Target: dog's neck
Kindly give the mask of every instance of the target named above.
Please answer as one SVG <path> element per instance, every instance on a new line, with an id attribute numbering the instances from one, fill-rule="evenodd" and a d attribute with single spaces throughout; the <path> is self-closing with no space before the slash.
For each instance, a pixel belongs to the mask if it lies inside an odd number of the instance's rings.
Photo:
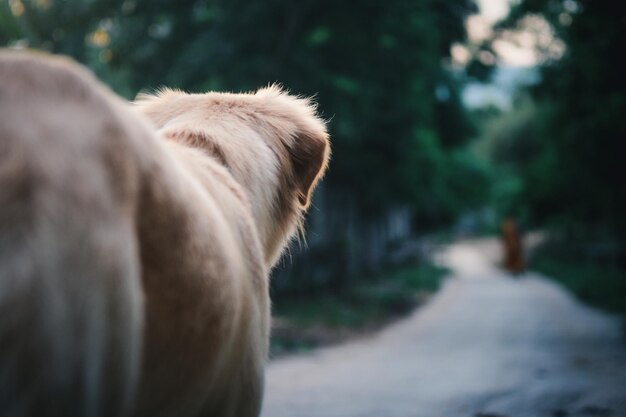
<path id="1" fill-rule="evenodd" d="M 278 167 L 273 164 L 274 158 L 270 151 L 266 155 L 264 150 L 259 149 L 255 157 L 266 160 L 266 164 L 244 164 L 240 165 L 233 163 L 227 151 L 223 153 L 208 152 L 211 157 L 226 168 L 234 180 L 242 188 L 247 199 L 263 251 L 266 264 L 269 269 L 276 263 L 286 243 L 294 233 L 297 227 L 297 216 L 293 207 L 281 201 L 281 194 L 287 191 L 281 189 L 280 173 Z M 261 169 L 264 165 L 268 169 Z M 273 165 L 276 169 L 270 169 Z"/>
<path id="2" fill-rule="evenodd" d="M 166 124 L 160 131 L 167 140 L 171 140 L 187 148 L 191 148 L 201 151 L 204 157 L 225 168 L 224 175 L 228 176 L 232 182 L 231 191 L 249 207 L 264 256 L 266 267 L 271 268 L 279 257 L 286 240 L 290 238 L 296 228 L 296 220 L 291 206 L 281 201 L 279 193 L 283 192 L 280 177 L 279 167 L 273 152 L 260 140 L 254 143 L 259 146 L 248 143 L 246 147 L 237 143 L 237 139 L 227 140 L 220 140 L 222 135 L 211 136 L 187 131 L 176 126 L 172 127 Z"/>

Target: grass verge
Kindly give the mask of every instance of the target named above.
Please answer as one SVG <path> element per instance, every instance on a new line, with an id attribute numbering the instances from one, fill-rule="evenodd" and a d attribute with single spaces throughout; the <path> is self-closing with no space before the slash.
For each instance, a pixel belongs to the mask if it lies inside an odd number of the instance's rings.
<path id="1" fill-rule="evenodd" d="M 429 264 L 398 269 L 370 279 L 365 283 L 351 286 L 337 293 L 322 293 L 305 297 L 301 296 L 288 298 L 275 303 L 274 308 L 275 324 L 273 330 L 271 350 L 273 357 L 295 351 L 305 351 L 319 346 L 337 343 L 376 330 L 393 319 L 406 314 L 424 301 L 439 288 L 444 277 L 448 274 L 448 270 Z"/>
<path id="2" fill-rule="evenodd" d="M 538 256 L 533 261 L 531 267 L 558 282 L 573 293 L 581 300 L 591 305 L 621 315 L 626 330 L 626 272 L 618 267 L 609 264 L 601 265 L 590 263 L 584 263 L 547 256 Z"/>

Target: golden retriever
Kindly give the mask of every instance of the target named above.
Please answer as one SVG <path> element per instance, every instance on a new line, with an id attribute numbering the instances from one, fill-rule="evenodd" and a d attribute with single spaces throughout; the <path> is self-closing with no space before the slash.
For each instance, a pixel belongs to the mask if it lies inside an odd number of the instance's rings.
<path id="1" fill-rule="evenodd" d="M 330 152 L 326 128 L 309 100 L 290 96 L 274 85 L 250 94 L 190 94 L 168 90 L 140 97 L 134 105 L 121 100 L 95 79 L 87 70 L 67 59 L 37 53 L 3 51 L 0 56 L 0 416 L 160 416 L 177 417 L 192 416 L 243 417 L 259 415 L 263 390 L 263 370 L 268 348 L 270 311 L 267 274 L 299 226 L 316 184 L 326 168 Z"/>

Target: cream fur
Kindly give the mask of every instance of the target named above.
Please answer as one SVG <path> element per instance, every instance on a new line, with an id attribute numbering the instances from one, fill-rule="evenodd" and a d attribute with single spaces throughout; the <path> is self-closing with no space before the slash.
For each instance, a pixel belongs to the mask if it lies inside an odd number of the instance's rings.
<path id="1" fill-rule="evenodd" d="M 211 93 L 194 95 L 169 90 L 140 98 L 133 107 L 117 98 L 79 66 L 67 60 L 29 53 L 1 52 L 0 57 L 0 341 L 0 416 L 258 416 L 263 390 L 263 369 L 268 347 L 270 313 L 267 274 L 298 227 L 312 190 L 327 166 L 329 151 L 326 129 L 309 100 L 289 96 L 274 85 L 250 94 Z"/>

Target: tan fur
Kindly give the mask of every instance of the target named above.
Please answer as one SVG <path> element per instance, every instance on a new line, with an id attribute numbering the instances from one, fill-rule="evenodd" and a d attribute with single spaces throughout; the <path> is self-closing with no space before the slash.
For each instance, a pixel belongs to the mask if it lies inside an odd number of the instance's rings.
<path id="1" fill-rule="evenodd" d="M 167 90 L 153 96 L 142 96 L 133 108 L 102 87 L 89 73 L 69 61 L 33 54 L 1 52 L 0 65 L 0 416 L 256 416 L 260 410 L 269 333 L 268 272 L 299 225 L 313 189 L 326 167 L 329 151 L 326 129 L 308 100 L 292 97 L 273 86 L 251 94 L 189 94 Z"/>

